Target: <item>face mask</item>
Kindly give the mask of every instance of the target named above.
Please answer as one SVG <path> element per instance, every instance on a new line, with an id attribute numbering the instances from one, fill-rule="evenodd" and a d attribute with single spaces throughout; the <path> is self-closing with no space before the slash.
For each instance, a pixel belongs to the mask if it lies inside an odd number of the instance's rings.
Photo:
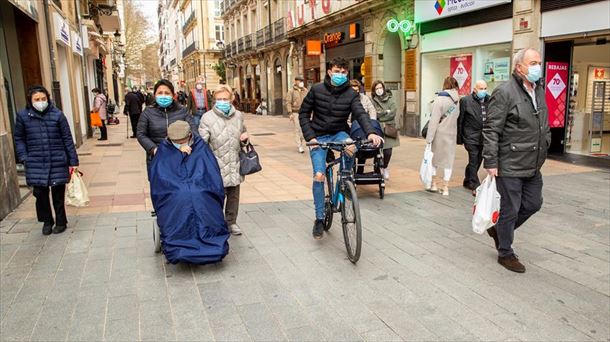
<path id="1" fill-rule="evenodd" d="M 204 87 L 200 84 L 197 84 L 196 87 L 197 90 L 202 90 L 203 88 Z"/>
<path id="2" fill-rule="evenodd" d="M 230 111 L 231 107 L 231 105 L 229 101 L 227 101 L 221 100 L 223 101 L 217 101 L 215 105 L 223 114 L 228 115 Z"/>
<path id="3" fill-rule="evenodd" d="M 526 75 L 527 80 L 533 83 L 537 82 L 541 77 L 541 73 L 542 73 L 540 65 L 536 65 L 532 66 L 528 66 L 528 75 Z"/>
<path id="4" fill-rule="evenodd" d="M 42 112 L 48 107 L 48 102 L 46 101 L 38 101 L 40 102 L 36 102 L 32 103 L 32 105 L 37 111 Z"/>
<path id="5" fill-rule="evenodd" d="M 304 82 L 299 82 L 298 85 L 300 88 L 304 88 Z"/>
<path id="6" fill-rule="evenodd" d="M 482 100 L 483 99 L 486 97 L 487 93 L 487 91 L 485 90 L 478 90 L 477 93 L 477 97 Z"/>
<path id="7" fill-rule="evenodd" d="M 334 85 L 339 86 L 343 85 L 348 80 L 347 75 L 346 75 L 342 73 L 332 73 L 331 76 L 331 81 Z"/>
<path id="8" fill-rule="evenodd" d="M 179 150 L 184 146 L 188 144 L 180 144 L 173 142 L 172 141 L 173 146 Z"/>
<path id="9" fill-rule="evenodd" d="M 166 95 L 157 95 L 155 98 L 156 102 L 160 107 L 165 108 L 172 104 L 173 100 L 172 96 Z"/>
<path id="10" fill-rule="evenodd" d="M 376 89 L 375 92 L 377 96 L 382 96 L 384 93 L 384 89 L 380 88 L 381 89 Z"/>

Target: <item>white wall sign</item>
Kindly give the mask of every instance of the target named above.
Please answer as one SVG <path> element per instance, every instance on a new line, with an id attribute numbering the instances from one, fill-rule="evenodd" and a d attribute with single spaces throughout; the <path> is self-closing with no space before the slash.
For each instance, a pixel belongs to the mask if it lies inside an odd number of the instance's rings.
<path id="1" fill-rule="evenodd" d="M 450 16 L 457 15 L 489 7 L 500 5 L 511 2 L 511 0 L 432 0 L 415 0 L 415 22 L 417 23 L 435 20 Z"/>
<path id="2" fill-rule="evenodd" d="M 82 39 L 78 33 L 74 31 L 71 31 L 72 37 L 72 42 L 73 42 L 72 46 L 73 52 L 78 54 L 81 56 L 83 56 L 83 50 Z"/>
<path id="3" fill-rule="evenodd" d="M 54 15 L 55 33 L 55 37 L 56 41 L 70 47 L 70 29 L 67 21 L 59 14 L 55 12 Z"/>
<path id="4" fill-rule="evenodd" d="M 90 49 L 89 42 L 89 38 L 88 29 L 86 25 L 82 25 L 81 31 L 82 33 L 81 42 L 82 40 L 82 49 L 84 50 L 88 50 Z"/>

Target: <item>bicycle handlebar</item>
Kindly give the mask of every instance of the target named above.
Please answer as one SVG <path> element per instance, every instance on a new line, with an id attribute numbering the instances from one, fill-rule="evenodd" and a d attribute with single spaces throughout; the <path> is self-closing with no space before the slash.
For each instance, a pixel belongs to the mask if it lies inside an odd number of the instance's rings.
<path id="1" fill-rule="evenodd" d="M 369 144 L 373 141 L 370 139 L 355 141 L 350 138 L 349 138 L 344 141 L 340 142 L 308 142 L 307 141 L 306 146 L 320 146 L 321 148 L 338 147 L 347 147 L 347 146 L 355 144 L 361 146 Z"/>

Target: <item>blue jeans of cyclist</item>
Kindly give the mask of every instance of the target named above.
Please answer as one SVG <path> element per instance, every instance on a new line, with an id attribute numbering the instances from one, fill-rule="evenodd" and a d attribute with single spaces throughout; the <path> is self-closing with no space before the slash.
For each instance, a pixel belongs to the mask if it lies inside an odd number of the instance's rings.
<path id="1" fill-rule="evenodd" d="M 316 218 L 318 220 L 324 219 L 325 186 L 324 179 L 321 181 L 316 180 L 315 176 L 318 172 L 325 176 L 326 170 L 326 162 L 327 150 L 319 147 L 313 147 L 310 151 L 310 155 L 312 162 L 314 179 L 312 188 L 313 194 Z M 322 143 L 331 142 L 339 142 L 344 141 L 350 137 L 347 132 L 339 132 L 335 134 L 320 136 L 316 138 L 318 142 Z M 353 162 L 353 158 L 349 158 L 347 167 L 350 168 Z"/>

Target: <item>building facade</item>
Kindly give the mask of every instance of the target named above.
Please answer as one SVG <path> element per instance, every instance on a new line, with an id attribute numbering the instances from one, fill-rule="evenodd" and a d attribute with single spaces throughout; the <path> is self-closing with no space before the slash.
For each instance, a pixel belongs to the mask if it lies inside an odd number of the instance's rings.
<path id="1" fill-rule="evenodd" d="M 5 216 L 20 203 L 23 197 L 29 193 L 23 175 L 23 166 L 15 157 L 13 131 L 16 113 L 26 106 L 27 87 L 36 84 L 44 85 L 50 91 L 52 100 L 66 115 L 76 145 L 80 146 L 91 133 L 89 122 L 89 110 L 92 104 L 90 90 L 94 87 L 109 89 L 105 58 L 113 47 L 114 33 L 122 28 L 116 4 L 106 0 L 80 0 L 76 1 L 62 0 L 10 0 L 0 2 L 0 78 L 3 82 L 0 86 L 0 172 L 2 176 L 0 187 L 0 219 Z M 120 70 L 119 63 L 114 63 L 117 77 Z M 113 62 L 108 58 L 108 65 Z"/>
<path id="2" fill-rule="evenodd" d="M 162 75 L 173 82 L 178 90 L 188 91 L 194 88 L 196 82 L 202 81 L 207 88 L 213 89 L 220 84 L 220 78 L 214 69 L 214 65 L 218 64 L 223 46 L 224 29 L 221 17 L 220 0 L 207 1 L 187 0 L 161 0 L 159 6 L 159 23 L 160 41 L 159 56 Z"/>

